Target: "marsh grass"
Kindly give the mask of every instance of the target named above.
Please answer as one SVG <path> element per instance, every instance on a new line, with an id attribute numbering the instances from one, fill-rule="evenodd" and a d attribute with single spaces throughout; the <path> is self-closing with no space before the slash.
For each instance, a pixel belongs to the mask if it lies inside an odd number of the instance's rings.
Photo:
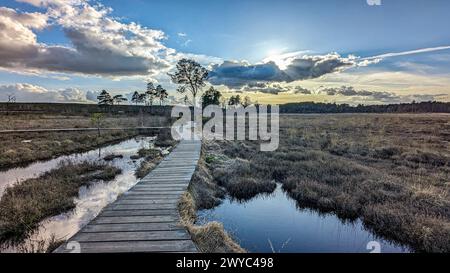
<path id="1" fill-rule="evenodd" d="M 135 176 L 138 178 L 142 178 L 146 176 L 152 170 L 156 167 L 156 166 L 162 159 L 163 158 L 161 153 L 158 149 L 149 148 L 151 149 L 143 148 L 138 151 L 137 155 L 133 157 L 135 159 L 144 158 L 135 172 Z"/>
<path id="2" fill-rule="evenodd" d="M 45 160 L 68 154 L 84 152 L 100 147 L 125 140 L 137 135 L 137 132 L 127 131 L 114 131 L 112 132 L 103 132 L 100 136 L 95 132 L 56 132 L 17 134 L 0 134 L 0 165 L 0 170 L 24 165 L 40 160 Z"/>
<path id="3" fill-rule="evenodd" d="M 113 161 L 115 159 L 119 158 L 123 158 L 123 155 L 117 154 L 108 154 L 110 155 L 106 155 L 103 159 L 106 161 Z"/>
<path id="4" fill-rule="evenodd" d="M 55 235 L 53 233 L 48 240 L 43 239 L 33 240 L 28 241 L 16 247 L 15 249 L 17 253 L 51 253 L 55 250 L 62 244 L 65 242 L 61 239 L 57 239 Z"/>
<path id="5" fill-rule="evenodd" d="M 198 249 L 203 253 L 245 253 L 246 251 L 237 244 L 224 229 L 223 225 L 218 222 L 209 222 L 204 225 L 195 225 L 196 217 L 196 202 L 189 192 L 185 192 L 182 196 L 178 204 L 182 224 L 186 227 Z"/>
<path id="6" fill-rule="evenodd" d="M 142 158 L 144 158 L 135 172 L 135 176 L 138 178 L 143 178 L 155 168 L 163 158 L 163 156 L 160 150 L 159 149 L 151 148 L 141 148 L 138 152 L 137 154 L 132 156 L 131 159 L 136 160 Z M 171 145 L 175 145 L 178 143 L 176 142 L 171 142 L 170 146 L 165 146 L 163 147 L 170 150 L 174 147 Z"/>
<path id="7" fill-rule="evenodd" d="M 68 132 L 39 132 L 16 133 L 0 134 L 0 170 L 27 164 L 40 160 L 46 160 L 58 156 L 87 151 L 136 136 L 138 132 L 128 130 L 126 131 L 102 131 L 99 137 L 97 132 L 90 131 Z M 0 112 L 0 130 L 54 129 L 71 128 L 92 128 L 91 115 L 63 115 L 41 114 L 14 114 L 8 115 Z M 143 126 L 152 127 L 170 126 L 172 120 L 170 117 L 145 114 L 142 118 L 140 115 L 120 114 L 106 114 L 102 127 L 109 128 L 131 128 Z M 163 144 L 169 146 L 173 142 L 170 138 L 162 137 L 159 141 Z"/>
<path id="8" fill-rule="evenodd" d="M 81 115 L 67 115 L 47 114 L 31 113 L 27 114 L 23 113 L 19 114 L 10 114 L 0 113 L 0 130 L 16 129 L 43 129 L 66 128 L 92 128 L 91 118 L 91 114 Z M 144 114 L 143 117 L 138 114 L 128 114 L 106 114 L 103 124 L 104 127 L 112 127 L 116 128 L 121 127 L 138 127 L 142 125 L 148 127 L 153 127 L 169 126 L 172 122 L 170 117 L 154 115 Z"/>
<path id="9" fill-rule="evenodd" d="M 174 147 L 179 142 L 175 140 L 174 140 L 171 134 L 170 130 L 161 130 L 157 136 L 157 137 L 154 143 L 155 146 L 164 148 L 167 147 Z"/>
<path id="10" fill-rule="evenodd" d="M 145 159 L 141 162 L 139 166 L 135 171 L 135 176 L 140 179 L 143 178 L 153 170 L 162 159 L 162 157 L 159 157 L 155 158 L 151 158 Z"/>
<path id="11" fill-rule="evenodd" d="M 450 115 L 437 115 L 369 114 L 347 115 L 314 115 L 280 116 L 280 146 L 275 152 L 258 152 L 258 142 L 238 141 L 234 142 L 222 141 L 204 144 L 204 149 L 213 180 L 217 185 L 226 189 L 228 194 L 241 198 L 251 198 L 253 194 L 260 191 L 269 192 L 273 181 L 280 182 L 300 208 L 311 208 L 324 212 L 337 214 L 341 219 L 350 220 L 360 218 L 367 228 L 384 237 L 412 247 L 415 251 L 438 252 L 450 252 L 450 246 L 450 142 Z"/>
<path id="12" fill-rule="evenodd" d="M 241 158 L 245 152 L 253 148 L 246 145 L 242 145 L 239 150 L 235 145 L 221 145 L 217 143 L 209 142 L 205 142 L 199 168 L 194 176 L 194 183 L 191 184 L 198 190 L 196 192 L 201 191 L 199 184 L 204 188 L 210 188 L 218 198 L 223 199 L 224 195 L 223 192 L 228 193 L 231 197 L 240 201 L 244 201 L 250 199 L 260 193 L 270 193 L 274 191 L 276 187 L 276 183 L 274 179 L 259 174 L 254 172 L 255 167 L 251 161 Z M 201 199 L 207 199 L 212 194 L 203 194 Z M 215 201 L 209 205 L 200 207 L 212 207 L 210 205 L 219 203 Z M 214 186 L 206 186 L 213 181 Z M 223 146 L 227 149 L 222 149 Z M 204 202 L 200 202 L 202 205 Z"/>
<path id="13" fill-rule="evenodd" d="M 27 237 L 38 228 L 39 223 L 46 218 L 57 215 L 70 210 L 75 207 L 74 199 L 77 195 L 80 187 L 95 181 L 108 181 L 114 179 L 122 170 L 108 165 L 98 163 L 86 162 L 76 164 L 69 162 L 59 164 L 58 168 L 51 170 L 36 178 L 28 179 L 6 189 L 0 201 L 0 241 L 6 241 L 19 242 Z"/>

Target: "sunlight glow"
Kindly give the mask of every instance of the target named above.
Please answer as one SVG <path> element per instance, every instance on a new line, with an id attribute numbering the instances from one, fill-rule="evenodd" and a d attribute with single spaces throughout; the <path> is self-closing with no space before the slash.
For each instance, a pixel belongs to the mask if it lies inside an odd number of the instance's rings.
<path id="1" fill-rule="evenodd" d="M 273 61 L 281 70 L 285 70 L 294 58 L 305 54 L 309 52 L 310 51 L 294 51 L 296 52 L 281 53 L 284 51 L 282 50 L 273 49 L 268 51 L 267 56 L 263 61 L 265 63 L 271 61 Z"/>

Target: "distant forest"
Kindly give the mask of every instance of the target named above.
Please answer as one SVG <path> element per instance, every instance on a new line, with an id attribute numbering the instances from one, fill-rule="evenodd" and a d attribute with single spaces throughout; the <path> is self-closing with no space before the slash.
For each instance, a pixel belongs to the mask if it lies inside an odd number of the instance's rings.
<path id="1" fill-rule="evenodd" d="M 346 104 L 325 103 L 305 102 L 291 103 L 280 105 L 280 112 L 283 113 L 434 113 L 450 113 L 450 102 L 431 102 L 409 103 L 381 105 L 361 105 L 353 106 Z M 59 103 L 0 103 L 0 113 L 25 113 L 29 112 L 38 113 L 50 113 L 71 114 L 81 113 L 86 114 L 99 112 L 122 113 L 136 113 L 142 111 L 158 115 L 170 115 L 171 106 L 155 106 L 133 105 L 117 105 L 106 107 L 95 104 Z"/>
<path id="2" fill-rule="evenodd" d="M 450 102 L 429 102 L 392 104 L 384 105 L 361 105 L 353 106 L 346 104 L 325 103 L 305 102 L 298 103 L 291 103 L 280 105 L 280 113 L 424 113 L 428 112 L 437 113 L 450 113 Z"/>

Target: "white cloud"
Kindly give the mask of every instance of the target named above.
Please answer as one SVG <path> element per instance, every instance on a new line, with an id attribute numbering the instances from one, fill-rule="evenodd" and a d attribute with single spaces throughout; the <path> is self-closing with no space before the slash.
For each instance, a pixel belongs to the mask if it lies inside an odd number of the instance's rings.
<path id="1" fill-rule="evenodd" d="M 12 9 L 0 8 L 0 55 L 2 59 L 1 66 L 10 70 L 31 72 L 38 73 L 44 71 L 108 76 L 153 75 L 167 71 L 171 65 L 166 58 L 175 51 L 166 47 L 161 43 L 166 37 L 162 31 L 147 28 L 135 23 L 123 23 L 109 16 L 111 9 L 98 5 L 92 6 L 86 1 L 77 0 L 69 1 L 57 0 L 39 1 L 21 0 L 28 3 L 45 8 L 45 13 L 21 13 Z M 34 30 L 45 28 L 48 24 L 61 26 L 65 34 L 73 46 L 72 47 L 42 44 L 38 42 Z"/>
<path id="2" fill-rule="evenodd" d="M 17 102 L 87 102 L 86 95 L 82 90 L 75 88 L 71 88 L 56 90 L 52 91 L 40 86 L 35 85 L 26 83 L 16 83 L 18 84 L 6 85 L 0 85 L 0 100 L 5 101 L 10 95 L 15 97 Z"/>

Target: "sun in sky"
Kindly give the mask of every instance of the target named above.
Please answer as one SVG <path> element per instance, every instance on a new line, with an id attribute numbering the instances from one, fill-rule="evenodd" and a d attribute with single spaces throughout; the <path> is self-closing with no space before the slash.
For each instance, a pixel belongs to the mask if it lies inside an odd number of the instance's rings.
<path id="1" fill-rule="evenodd" d="M 237 1 L 147 1 L 129 0 L 126 5 L 121 0 L 4 0 L 0 5 L 0 102 L 13 94 L 18 101 L 35 102 L 72 102 L 95 103 L 98 93 L 105 88 L 113 94 L 122 94 L 129 97 L 135 90 L 144 90 L 147 80 L 166 86 L 172 104 L 180 103 L 182 98 L 167 75 L 182 57 L 196 60 L 209 70 L 208 84 L 214 86 L 227 96 L 234 94 L 248 95 L 262 103 L 282 103 L 304 101 L 321 101 L 356 104 L 377 104 L 437 100 L 450 102 L 450 19 L 446 12 L 450 9 L 449 1 L 430 2 L 415 0 L 383 1 L 381 5 L 368 5 L 366 0 L 336 1 Z"/>

